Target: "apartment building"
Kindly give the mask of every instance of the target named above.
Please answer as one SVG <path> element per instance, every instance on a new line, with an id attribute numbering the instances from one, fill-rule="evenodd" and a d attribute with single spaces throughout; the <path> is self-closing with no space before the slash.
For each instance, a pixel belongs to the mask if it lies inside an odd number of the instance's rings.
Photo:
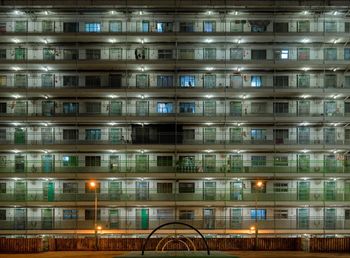
<path id="1" fill-rule="evenodd" d="M 275 1 L 202 1 L 199 7 L 197 1 L 150 1 L 149 5 L 129 0 L 120 3 L 112 0 L 96 1 L 77 0 L 73 4 L 66 0 L 36 1 L 2 1 L 0 20 L 0 235 L 94 235 L 97 225 L 104 236 L 135 237 L 147 234 L 157 226 L 169 221 L 180 221 L 193 225 L 210 237 L 253 237 L 256 230 L 259 236 L 283 236 L 320 235 L 331 237 L 350 234 L 350 70 L 350 27 L 349 4 L 345 1 L 285 1 L 282 5 Z M 178 226 L 177 232 L 188 234 L 188 230 Z M 172 232 L 166 228 L 161 233 Z"/>

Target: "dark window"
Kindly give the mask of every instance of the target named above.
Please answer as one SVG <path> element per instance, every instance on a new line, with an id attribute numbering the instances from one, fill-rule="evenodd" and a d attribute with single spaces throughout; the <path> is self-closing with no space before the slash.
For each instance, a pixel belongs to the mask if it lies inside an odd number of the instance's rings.
<path id="1" fill-rule="evenodd" d="M 194 23 L 192 22 L 180 22 L 180 32 L 194 32 Z"/>
<path id="2" fill-rule="evenodd" d="M 77 60 L 79 55 L 77 49 L 64 49 L 63 52 L 63 58 L 66 60 Z"/>
<path id="3" fill-rule="evenodd" d="M 72 182 L 68 182 L 70 183 L 63 183 L 63 193 L 78 193 L 78 183 Z"/>
<path id="4" fill-rule="evenodd" d="M 277 114 L 288 114 L 289 110 L 289 103 L 281 102 L 275 102 L 273 105 L 274 109 L 274 113 Z"/>
<path id="5" fill-rule="evenodd" d="M 101 113 L 101 102 L 86 102 L 86 112 L 89 113 L 96 114 Z"/>
<path id="6" fill-rule="evenodd" d="M 173 76 L 169 75 L 158 75 L 157 78 L 157 87 L 173 87 Z"/>
<path id="7" fill-rule="evenodd" d="M 95 210 L 93 209 L 86 209 L 85 212 L 85 220 L 94 220 L 95 216 Z M 100 220 L 101 218 L 101 210 L 97 210 L 97 220 Z"/>
<path id="8" fill-rule="evenodd" d="M 63 25 L 63 31 L 66 32 L 78 32 L 79 30 L 79 23 L 75 22 L 64 22 Z"/>
<path id="9" fill-rule="evenodd" d="M 171 156 L 157 156 L 157 164 L 158 168 L 160 166 L 164 166 L 171 167 L 173 164 L 173 157 Z"/>
<path id="10" fill-rule="evenodd" d="M 99 156 L 85 156 L 85 166 L 89 167 L 90 166 L 97 166 L 97 167 L 101 166 L 101 157 Z"/>
<path id="11" fill-rule="evenodd" d="M 1 209 L 0 212 L 0 220 L 6 220 L 6 209 Z"/>
<path id="12" fill-rule="evenodd" d="M 101 85 L 101 77 L 99 76 L 86 76 L 85 81 L 85 86 L 88 87 L 100 87 Z"/>
<path id="13" fill-rule="evenodd" d="M 1 182 L 0 185 L 0 193 L 6 193 L 6 183 L 5 182 Z"/>
<path id="14" fill-rule="evenodd" d="M 266 166 L 266 156 L 251 156 L 251 164 L 253 167 L 257 167 Z"/>
<path id="15" fill-rule="evenodd" d="M 78 137 L 79 133 L 78 129 L 63 129 L 63 140 L 78 140 Z"/>
<path id="16" fill-rule="evenodd" d="M 75 114 L 79 113 L 79 103 L 73 102 L 64 102 L 63 105 L 63 113 L 66 114 Z"/>
<path id="17" fill-rule="evenodd" d="M 6 32 L 6 22 L 1 22 L 0 25 L 0 32 Z"/>
<path id="18" fill-rule="evenodd" d="M 179 219 L 182 220 L 193 220 L 194 218 L 194 211 L 192 210 L 180 210 L 179 213 Z"/>
<path id="19" fill-rule="evenodd" d="M 179 193 L 195 193 L 195 183 L 191 183 L 192 182 L 188 183 L 179 183 Z"/>
<path id="20" fill-rule="evenodd" d="M 289 86 L 289 77 L 287 76 L 275 76 L 274 79 L 274 86 L 278 88 L 285 88 Z"/>
<path id="21" fill-rule="evenodd" d="M 171 49 L 159 49 L 158 52 L 158 59 L 172 59 L 173 57 L 173 50 Z"/>
<path id="22" fill-rule="evenodd" d="M 6 49 L 0 49 L 0 59 L 6 59 L 7 55 L 6 54 Z"/>
<path id="23" fill-rule="evenodd" d="M 251 53 L 251 59 L 254 60 L 265 60 L 266 58 L 266 50 L 253 50 L 252 48 Z"/>
<path id="24" fill-rule="evenodd" d="M 275 22 L 274 25 L 274 32 L 279 32 L 279 33 L 283 32 L 287 32 L 289 31 L 288 24 L 287 22 Z"/>
<path id="25" fill-rule="evenodd" d="M 71 87 L 75 86 L 74 87 L 78 86 L 79 77 L 74 75 L 73 76 L 71 75 L 64 75 L 63 78 L 63 86 L 66 87 Z"/>
<path id="26" fill-rule="evenodd" d="M 1 102 L 0 105 L 0 113 L 7 113 L 7 103 L 5 102 Z"/>
<path id="27" fill-rule="evenodd" d="M 86 59 L 92 60 L 96 60 L 101 58 L 101 50 L 99 49 L 86 49 Z"/>
<path id="28" fill-rule="evenodd" d="M 350 220 L 350 209 L 346 209 L 345 212 L 345 220 Z"/>
<path id="29" fill-rule="evenodd" d="M 157 193 L 172 193 L 172 185 L 174 184 L 170 183 L 157 183 Z"/>

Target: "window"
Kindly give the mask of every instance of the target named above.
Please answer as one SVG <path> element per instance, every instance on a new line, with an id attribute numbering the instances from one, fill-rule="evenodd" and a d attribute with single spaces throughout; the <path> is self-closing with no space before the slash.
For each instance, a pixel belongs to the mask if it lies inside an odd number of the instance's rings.
<path id="1" fill-rule="evenodd" d="M 63 113 L 66 114 L 75 114 L 79 113 L 79 103 L 73 102 L 63 102 Z"/>
<path id="2" fill-rule="evenodd" d="M 63 87 L 74 87 L 78 86 L 79 77 L 74 75 L 64 75 L 63 78 Z"/>
<path id="3" fill-rule="evenodd" d="M 93 23 L 85 23 L 85 32 L 101 32 L 101 23 L 95 22 L 91 22 Z"/>
<path id="4" fill-rule="evenodd" d="M 95 167 L 100 167 L 101 165 L 101 157 L 99 156 L 85 156 L 85 166 L 88 167 L 94 166 Z"/>
<path id="5" fill-rule="evenodd" d="M 157 209 L 157 219 L 161 220 L 164 219 L 174 219 L 173 210 L 174 209 L 164 208 L 166 209 L 162 208 L 164 209 Z"/>
<path id="6" fill-rule="evenodd" d="M 180 32 L 194 32 L 194 22 L 180 22 Z"/>
<path id="7" fill-rule="evenodd" d="M 95 210 L 93 209 L 85 209 L 85 220 L 94 220 L 95 218 Z M 101 210 L 98 209 L 97 212 L 97 220 L 100 220 L 101 218 Z"/>
<path id="8" fill-rule="evenodd" d="M 266 140 L 266 129 L 251 129 L 251 140 L 257 141 L 261 141 Z"/>
<path id="9" fill-rule="evenodd" d="M 66 219 L 77 219 L 78 217 L 78 210 L 76 209 L 64 209 L 63 212 L 63 217 L 64 221 Z"/>
<path id="10" fill-rule="evenodd" d="M 310 49 L 308 48 L 298 48 L 298 60 L 309 60 L 310 58 Z"/>
<path id="11" fill-rule="evenodd" d="M 85 79 L 85 87 L 100 87 L 101 85 L 101 77 L 97 75 L 93 75 L 89 76 L 86 76 Z"/>
<path id="12" fill-rule="evenodd" d="M 78 183 L 72 182 L 68 182 L 70 183 L 63 183 L 63 193 L 78 193 Z"/>
<path id="13" fill-rule="evenodd" d="M 203 32 L 215 32 L 216 30 L 216 22 L 214 21 L 204 21 L 203 24 Z"/>
<path id="14" fill-rule="evenodd" d="M 160 167 L 171 167 L 173 164 L 173 157 L 171 156 L 157 156 L 157 166 Z"/>
<path id="15" fill-rule="evenodd" d="M 112 60 L 118 60 L 122 59 L 122 48 L 110 48 L 109 51 L 109 59 Z"/>
<path id="16" fill-rule="evenodd" d="M 101 102 L 86 102 L 86 113 L 98 114 L 101 113 Z"/>
<path id="17" fill-rule="evenodd" d="M 96 60 L 101 58 L 101 50 L 99 49 L 86 49 L 86 59 L 92 60 Z"/>
<path id="18" fill-rule="evenodd" d="M 157 105 L 157 113 L 173 113 L 173 103 L 163 102 L 158 102 Z"/>
<path id="19" fill-rule="evenodd" d="M 345 27 L 344 30 L 346 33 L 350 33 L 350 22 L 345 22 L 344 27 Z"/>
<path id="20" fill-rule="evenodd" d="M 216 59 L 216 48 L 204 48 L 203 53 L 203 59 L 208 60 L 212 60 Z"/>
<path id="21" fill-rule="evenodd" d="M 54 32 L 54 22 L 52 21 L 47 20 L 43 20 L 42 23 L 42 32 Z"/>
<path id="22" fill-rule="evenodd" d="M 243 27 L 246 22 L 245 20 L 235 20 L 230 22 L 230 31 L 233 32 L 243 32 Z"/>
<path id="23" fill-rule="evenodd" d="M 122 21 L 110 21 L 109 24 L 109 31 L 112 32 L 122 32 Z"/>
<path id="24" fill-rule="evenodd" d="M 266 156 L 251 156 L 251 165 L 255 167 L 267 166 L 266 165 Z"/>
<path id="25" fill-rule="evenodd" d="M 173 59 L 173 50 L 171 49 L 158 49 L 158 59 Z"/>
<path id="26" fill-rule="evenodd" d="M 156 25 L 156 31 L 159 32 L 172 32 L 173 30 L 173 23 L 171 22 L 157 22 Z"/>
<path id="27" fill-rule="evenodd" d="M 204 88 L 215 88 L 216 86 L 216 76 L 213 74 L 205 74 L 203 80 L 203 84 Z"/>
<path id="28" fill-rule="evenodd" d="M 344 48 L 344 60 L 350 60 L 350 48 Z"/>
<path id="29" fill-rule="evenodd" d="M 179 49 L 178 56 L 179 59 L 194 59 L 195 57 L 195 53 L 194 49 Z"/>
<path id="30" fill-rule="evenodd" d="M 5 192 L 6 194 L 6 183 L 5 182 L 1 182 L 0 185 L 0 193 L 4 194 Z"/>
<path id="31" fill-rule="evenodd" d="M 230 48 L 230 59 L 233 60 L 242 60 L 243 58 L 243 48 Z"/>
<path id="32" fill-rule="evenodd" d="M 0 32 L 6 32 L 6 22 L 0 22 Z"/>
<path id="33" fill-rule="evenodd" d="M 79 139 L 79 133 L 78 129 L 63 129 L 63 140 L 71 141 L 74 140 L 74 141 Z"/>
<path id="34" fill-rule="evenodd" d="M 281 193 L 288 192 L 288 183 L 283 183 L 277 182 L 273 184 L 273 186 L 274 192 Z"/>
<path id="35" fill-rule="evenodd" d="M 182 220 L 193 220 L 194 218 L 194 211 L 192 210 L 180 210 L 179 213 L 179 219 Z"/>
<path id="36" fill-rule="evenodd" d="M 5 75 L 0 75 L 0 87 L 8 86 L 7 85 L 7 76 Z"/>
<path id="37" fill-rule="evenodd" d="M 251 87 L 261 87 L 262 85 L 262 76 L 251 76 Z"/>
<path id="38" fill-rule="evenodd" d="M 66 32 L 78 32 L 79 30 L 79 23 L 75 22 L 64 22 L 63 25 L 63 31 Z"/>
<path id="39" fill-rule="evenodd" d="M 350 76 L 345 76 L 344 79 L 344 87 L 346 88 L 350 88 Z"/>
<path id="40" fill-rule="evenodd" d="M 171 183 L 157 183 L 157 193 L 159 194 L 168 193 L 172 193 L 173 190 L 172 189 L 173 184 Z"/>
<path id="41" fill-rule="evenodd" d="M 348 114 L 350 113 L 350 102 L 345 102 L 344 105 L 344 112 Z"/>
<path id="42" fill-rule="evenodd" d="M 266 220 L 266 209 L 251 209 L 251 219 L 254 220 Z"/>
<path id="43" fill-rule="evenodd" d="M 289 50 L 287 49 L 279 49 L 275 50 L 275 59 L 280 60 L 284 60 L 289 59 Z"/>
<path id="44" fill-rule="evenodd" d="M 6 209 L 0 209 L 0 220 L 6 220 Z"/>
<path id="45" fill-rule="evenodd" d="M 64 161 L 62 163 L 64 167 L 77 167 L 79 163 L 78 156 L 68 156 L 64 155 L 62 160 Z"/>
<path id="46" fill-rule="evenodd" d="M 1 142 L 6 141 L 7 135 L 6 129 L 0 129 L 0 140 Z M 3 162 L 3 159 L 6 159 L 6 156 L 0 156 L 0 160 L 1 160 L 0 162 Z M 2 163 L 0 166 L 0 168 L 2 164 L 3 165 Z"/>
<path id="47" fill-rule="evenodd" d="M 289 30 L 289 26 L 288 22 L 275 22 L 274 25 L 274 32 L 281 33 L 288 32 Z"/>
<path id="48" fill-rule="evenodd" d="M 251 26 L 251 32 L 266 32 L 268 24 L 270 23 L 270 21 L 264 20 L 250 20 L 249 22 Z"/>
<path id="49" fill-rule="evenodd" d="M 94 193 L 96 188 L 96 192 L 99 193 L 100 193 L 101 187 L 101 183 L 99 182 L 96 183 L 95 188 L 92 188 L 90 184 L 90 182 L 86 182 L 85 185 L 85 193 Z"/>
<path id="50" fill-rule="evenodd" d="M 251 113 L 254 114 L 263 114 L 267 112 L 267 103 L 265 102 L 252 102 L 251 105 Z"/>
<path id="51" fill-rule="evenodd" d="M 55 49 L 51 48 L 44 48 L 43 51 L 43 60 L 55 60 Z"/>
<path id="52" fill-rule="evenodd" d="M 289 77 L 287 76 L 274 76 L 274 86 L 278 88 L 285 88 L 289 87 Z"/>
<path id="53" fill-rule="evenodd" d="M 150 58 L 149 57 L 149 53 L 148 48 L 136 48 L 135 51 L 135 59 L 142 59 L 142 60 Z"/>
<path id="54" fill-rule="evenodd" d="M 141 24 L 141 32 L 149 32 L 150 25 L 149 27 L 149 21 L 143 20 Z"/>
<path id="55" fill-rule="evenodd" d="M 273 105 L 274 110 L 274 114 L 288 114 L 289 112 L 289 103 L 283 102 L 274 102 Z"/>
<path id="56" fill-rule="evenodd" d="M 261 49 L 257 50 L 252 49 L 251 52 L 251 60 L 265 60 L 266 58 L 266 50 Z"/>
<path id="57" fill-rule="evenodd" d="M 7 113 L 7 103 L 5 102 L 1 102 L 0 105 L 0 113 L 4 114 Z"/>
<path id="58" fill-rule="evenodd" d="M 350 209 L 345 209 L 345 220 L 350 220 Z"/>
<path id="59" fill-rule="evenodd" d="M 179 183 L 179 193 L 195 193 L 195 183 L 190 182 L 190 183 L 185 182 L 187 183 L 181 182 L 183 183 Z"/>
<path id="60" fill-rule="evenodd" d="M 324 26 L 325 27 L 324 30 L 326 32 L 337 32 L 337 22 L 335 21 L 325 21 Z"/>
<path id="61" fill-rule="evenodd" d="M 262 183 L 259 187 L 258 182 L 259 181 L 253 181 L 255 182 L 251 182 L 251 193 L 266 193 L 266 182 L 259 182 Z"/>
<path id="62" fill-rule="evenodd" d="M 324 87 L 327 88 L 336 88 L 337 86 L 337 76 L 334 74 L 325 74 L 324 77 Z"/>
<path id="63" fill-rule="evenodd" d="M 137 74 L 136 77 L 136 87 L 139 88 L 148 88 L 149 86 L 149 76 L 146 74 Z"/>
<path id="64" fill-rule="evenodd" d="M 298 21 L 297 24 L 297 31 L 300 32 L 310 32 L 310 21 L 304 20 L 302 21 Z"/>
<path id="65" fill-rule="evenodd" d="M 310 87 L 310 75 L 308 74 L 301 74 L 297 75 L 297 84 L 298 88 L 306 88 Z"/>
<path id="66" fill-rule="evenodd" d="M 26 58 L 26 49 L 24 48 L 15 48 L 15 60 L 25 60 Z"/>
<path id="67" fill-rule="evenodd" d="M 274 166 L 288 166 L 288 156 L 275 156 L 274 159 Z"/>
<path id="68" fill-rule="evenodd" d="M 173 76 L 169 75 L 157 75 L 157 87 L 173 87 Z"/>
<path id="69" fill-rule="evenodd" d="M 63 52 L 63 58 L 66 60 L 77 60 L 79 55 L 77 49 L 64 49 Z"/>
<path id="70" fill-rule="evenodd" d="M 195 113 L 195 103 L 193 102 L 180 102 L 179 107 L 180 105 L 180 113 Z"/>
<path id="71" fill-rule="evenodd" d="M 27 21 L 15 21 L 15 32 L 27 32 Z"/>
<path id="72" fill-rule="evenodd" d="M 335 48 L 325 48 L 324 51 L 324 59 L 327 60 L 337 60 L 337 49 Z"/>
<path id="73" fill-rule="evenodd" d="M 15 74 L 14 81 L 14 87 L 27 87 L 28 82 L 27 75 L 25 74 Z"/>
<path id="74" fill-rule="evenodd" d="M 275 210 L 274 211 L 274 218 L 277 219 L 288 219 L 288 210 L 286 209 L 277 209 Z"/>
<path id="75" fill-rule="evenodd" d="M 6 59 L 7 55 L 6 53 L 6 49 L 0 49 L 0 59 L 3 59 L 1 60 Z"/>
<path id="76" fill-rule="evenodd" d="M 101 129 L 85 129 L 85 140 L 101 140 Z"/>
<path id="77" fill-rule="evenodd" d="M 183 75 L 181 76 L 180 77 L 180 87 L 195 87 L 196 85 L 196 79 L 194 75 Z"/>

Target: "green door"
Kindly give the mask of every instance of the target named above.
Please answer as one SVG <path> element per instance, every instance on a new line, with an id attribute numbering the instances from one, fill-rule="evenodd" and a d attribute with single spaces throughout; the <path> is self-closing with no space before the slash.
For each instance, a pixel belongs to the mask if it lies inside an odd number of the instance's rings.
<path id="1" fill-rule="evenodd" d="M 41 223 L 42 229 L 47 230 L 53 229 L 53 209 L 45 208 L 43 209 L 41 209 Z"/>
<path id="2" fill-rule="evenodd" d="M 216 128 L 211 128 L 207 127 L 209 128 L 204 128 L 204 132 L 203 137 L 204 144 L 214 144 L 216 141 Z"/>
<path id="3" fill-rule="evenodd" d="M 216 155 L 203 155 L 203 172 L 211 173 L 215 172 L 216 168 Z"/>
<path id="4" fill-rule="evenodd" d="M 215 229 L 215 209 L 213 208 L 204 208 L 203 211 L 203 228 L 206 229 Z"/>
<path id="5" fill-rule="evenodd" d="M 310 128 L 306 127 L 298 127 L 298 144 L 310 144 Z"/>
<path id="6" fill-rule="evenodd" d="M 215 200 L 216 198 L 216 182 L 210 181 L 204 181 L 203 184 L 203 200 Z"/>
<path id="7" fill-rule="evenodd" d="M 140 229 L 145 230 L 149 228 L 149 209 L 145 208 L 140 208 L 142 209 L 136 209 L 136 229 Z"/>
<path id="8" fill-rule="evenodd" d="M 119 210 L 115 209 L 111 209 L 110 211 L 109 209 L 109 228 L 112 229 L 116 229 L 120 228 L 119 217 Z"/>
<path id="9" fill-rule="evenodd" d="M 335 201 L 336 199 L 336 182 L 334 181 L 328 181 L 324 182 L 324 200 L 327 201 Z"/>
<path id="10" fill-rule="evenodd" d="M 298 229 L 308 229 L 309 227 L 309 209 L 307 208 L 298 208 L 297 211 L 297 225 Z"/>
<path id="11" fill-rule="evenodd" d="M 18 201 L 25 201 L 26 199 L 26 195 L 27 189 L 26 182 L 16 181 L 15 183 L 15 187 L 14 191 L 15 195 L 15 200 Z"/>
<path id="12" fill-rule="evenodd" d="M 136 87 L 139 88 L 148 88 L 149 84 L 149 78 L 147 74 L 137 74 L 136 77 Z"/>
<path id="13" fill-rule="evenodd" d="M 136 172 L 148 172 L 149 168 L 149 156 L 145 154 L 139 154 L 137 155 L 136 156 Z"/>
<path id="14" fill-rule="evenodd" d="M 49 202 L 50 202 L 54 201 L 55 197 L 55 187 L 54 182 L 43 182 L 43 199 Z"/>
<path id="15" fill-rule="evenodd" d="M 214 100 L 208 100 L 203 102 L 203 112 L 204 116 L 215 116 L 216 114 L 216 101 Z"/>
<path id="16" fill-rule="evenodd" d="M 299 201 L 308 201 L 310 198 L 310 182 L 303 181 L 299 181 L 301 182 L 298 182 L 297 195 Z"/>
<path id="17" fill-rule="evenodd" d="M 328 173 L 332 173 L 336 172 L 336 165 L 337 167 L 336 161 L 337 163 L 335 155 L 324 155 L 324 171 Z"/>
<path id="18" fill-rule="evenodd" d="M 21 155 L 15 155 L 15 172 L 18 173 L 24 173 L 25 171 L 25 156 Z"/>
<path id="19" fill-rule="evenodd" d="M 350 201 L 350 181 L 345 181 L 344 184 L 344 201 Z"/>
<path id="20" fill-rule="evenodd" d="M 41 158 L 41 162 L 42 172 L 46 173 L 50 173 L 54 172 L 55 164 L 54 165 L 55 160 L 54 155 L 50 155 L 48 154 L 46 155 L 42 155 Z"/>
<path id="21" fill-rule="evenodd" d="M 15 48 L 15 60 L 25 60 L 26 58 L 26 49 L 24 48 Z"/>
<path id="22" fill-rule="evenodd" d="M 304 154 L 299 154 L 298 157 L 298 172 L 303 173 L 311 172 L 310 171 L 310 155 Z"/>
<path id="23" fill-rule="evenodd" d="M 230 182 L 230 200 L 235 201 L 239 201 L 243 200 L 243 184 L 240 180 L 239 182 Z"/>
<path id="24" fill-rule="evenodd" d="M 327 144 L 336 144 L 336 132 L 335 128 L 324 128 L 324 143 Z"/>
<path id="25" fill-rule="evenodd" d="M 209 74 L 211 75 L 204 75 L 204 77 L 203 84 L 204 88 L 215 88 L 216 86 L 216 77 L 217 76 Z"/>
<path id="26" fill-rule="evenodd" d="M 136 184 L 136 200 L 148 200 L 149 198 L 149 183 L 145 181 L 137 181 Z"/>
<path id="27" fill-rule="evenodd" d="M 27 218 L 26 209 L 24 208 L 15 208 L 14 213 L 14 229 L 18 230 L 22 230 L 26 229 L 26 216 Z"/>
<path id="28" fill-rule="evenodd" d="M 237 144 L 242 143 L 243 138 L 242 137 L 242 128 L 230 128 L 229 135 L 230 143 L 233 144 Z"/>
<path id="29" fill-rule="evenodd" d="M 109 131 L 109 143 L 112 144 L 121 144 L 122 142 L 122 128 L 110 128 Z"/>
<path id="30" fill-rule="evenodd" d="M 122 182 L 120 181 L 110 181 L 109 183 L 108 190 L 109 200 L 121 200 L 122 198 Z"/>
<path id="31" fill-rule="evenodd" d="M 25 130 L 24 128 L 15 128 L 14 139 L 14 143 L 17 144 L 24 144 L 26 143 Z"/>
<path id="32" fill-rule="evenodd" d="M 42 101 L 42 115 L 45 116 L 53 116 L 55 113 L 55 102 L 50 100 L 51 101 Z"/>
<path id="33" fill-rule="evenodd" d="M 148 101 L 144 101 L 144 100 L 142 101 L 136 101 L 136 115 L 141 116 L 148 116 L 149 112 L 149 105 Z"/>
<path id="34" fill-rule="evenodd" d="M 234 172 L 239 173 L 243 171 L 243 159 L 242 155 L 236 154 L 234 155 L 230 155 L 230 172 Z"/>
<path id="35" fill-rule="evenodd" d="M 233 116 L 241 116 L 242 114 L 242 103 L 240 102 L 235 101 L 231 101 L 230 104 L 230 115 Z"/>
<path id="36" fill-rule="evenodd" d="M 53 144 L 54 142 L 54 128 L 52 127 L 45 127 L 41 128 L 41 134 L 42 144 Z"/>
<path id="37" fill-rule="evenodd" d="M 234 229 L 238 229 L 242 228 L 242 224 L 243 220 L 242 215 L 242 208 L 232 208 L 230 211 L 230 227 Z"/>
<path id="38" fill-rule="evenodd" d="M 119 172 L 120 170 L 120 163 L 119 156 L 117 155 L 111 155 L 109 161 L 109 167 L 111 172 Z"/>
<path id="39" fill-rule="evenodd" d="M 336 220 L 337 222 L 336 215 L 336 209 L 334 208 L 325 208 L 324 213 L 324 228 L 327 229 L 335 229 L 336 227 Z"/>
<path id="40" fill-rule="evenodd" d="M 122 101 L 111 101 L 110 104 L 110 115 L 113 115 L 118 116 L 122 115 Z"/>

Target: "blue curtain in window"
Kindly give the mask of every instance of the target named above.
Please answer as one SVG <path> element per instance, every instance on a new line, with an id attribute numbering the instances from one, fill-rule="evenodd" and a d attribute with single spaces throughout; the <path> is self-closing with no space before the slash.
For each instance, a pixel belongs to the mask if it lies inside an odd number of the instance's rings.
<path id="1" fill-rule="evenodd" d="M 262 80 L 261 76 L 252 76 L 251 79 L 251 86 L 254 87 L 261 87 L 262 85 Z"/>

